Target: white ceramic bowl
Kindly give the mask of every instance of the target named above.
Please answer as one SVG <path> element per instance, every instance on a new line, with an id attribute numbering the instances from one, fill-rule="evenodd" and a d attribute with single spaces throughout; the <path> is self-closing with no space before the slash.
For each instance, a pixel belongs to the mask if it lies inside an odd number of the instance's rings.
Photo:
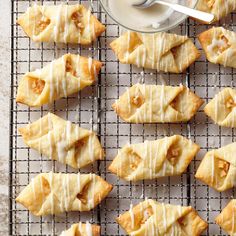
<path id="1" fill-rule="evenodd" d="M 158 27 L 142 26 L 138 25 L 134 27 L 131 27 L 126 25 L 120 21 L 117 16 L 114 15 L 109 4 L 109 0 L 99 0 L 101 4 L 101 5 L 107 14 L 117 23 L 121 26 L 129 30 L 145 33 L 152 33 L 164 31 L 167 31 L 178 26 L 179 25 L 185 20 L 189 17 L 185 15 L 174 11 L 168 18 L 158 24 Z M 195 8 L 197 4 L 198 0 L 179 0 L 178 3 L 192 8 Z"/>

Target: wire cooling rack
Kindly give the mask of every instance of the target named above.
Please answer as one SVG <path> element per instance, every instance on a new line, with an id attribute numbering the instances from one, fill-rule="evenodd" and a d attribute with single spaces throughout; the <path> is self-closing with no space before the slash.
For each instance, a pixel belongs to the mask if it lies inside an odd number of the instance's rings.
<path id="1" fill-rule="evenodd" d="M 131 203 L 135 204 L 147 198 L 151 198 L 168 203 L 187 205 L 192 205 L 209 224 L 209 228 L 205 231 L 203 235 L 225 235 L 219 227 L 214 223 L 214 219 L 220 212 L 231 198 L 235 197 L 235 191 L 231 190 L 223 193 L 218 193 L 195 179 L 194 175 L 201 159 L 207 151 L 233 142 L 235 130 L 231 129 L 220 128 L 204 115 L 202 108 L 189 124 L 127 124 L 121 121 L 111 109 L 111 104 L 129 87 L 137 82 L 152 84 L 164 84 L 177 85 L 181 83 L 189 87 L 207 102 L 222 88 L 235 86 L 234 77 L 236 73 L 234 69 L 228 69 L 207 62 L 203 53 L 201 58 L 183 74 L 178 75 L 161 73 L 141 69 L 128 65 L 123 65 L 119 63 L 109 47 L 110 42 L 119 36 L 124 31 L 110 20 L 101 9 L 97 0 L 90 1 L 63 1 L 69 4 L 78 2 L 92 7 L 93 12 L 107 27 L 106 32 L 91 47 L 83 47 L 67 45 L 43 44 L 35 44 L 27 37 L 16 23 L 18 16 L 25 11 L 27 7 L 35 3 L 48 4 L 58 4 L 64 2 L 54 0 L 48 1 L 12 0 L 12 59 L 11 64 L 12 68 L 11 83 L 10 166 L 10 221 L 9 225 L 10 235 L 59 235 L 62 230 L 69 228 L 71 224 L 80 221 L 87 221 L 101 225 L 102 235 L 116 236 L 125 234 L 115 221 L 116 217 L 123 212 L 129 210 Z M 50 111 L 83 127 L 95 130 L 99 136 L 106 153 L 106 160 L 94 164 L 90 167 L 81 170 L 82 174 L 93 172 L 100 175 L 114 185 L 114 189 L 108 197 L 103 201 L 99 207 L 88 213 L 67 213 L 59 216 L 45 217 L 34 217 L 25 209 L 15 202 L 15 198 L 36 174 L 53 170 L 57 172 L 76 172 L 75 170 L 43 157 L 33 150 L 26 147 L 18 133 L 17 129 L 45 115 Z M 184 175 L 177 177 L 131 183 L 120 180 L 114 175 L 108 172 L 107 168 L 115 156 L 119 148 L 128 143 L 134 143 L 157 139 L 171 134 L 181 134 L 186 137 L 190 138 L 201 146 L 201 150 Z M 77 95 L 62 99 L 49 106 L 44 106 L 40 108 L 29 108 L 15 102 L 17 87 L 20 79 L 25 72 L 41 67 L 67 52 L 78 53 L 101 60 L 105 64 L 99 76 L 97 84 L 85 89 Z M 202 52 L 196 37 L 199 33 L 210 27 L 188 20 L 172 32 L 184 35 L 188 35 Z M 232 14 L 219 23 L 232 31 L 236 28 L 236 14 Z"/>

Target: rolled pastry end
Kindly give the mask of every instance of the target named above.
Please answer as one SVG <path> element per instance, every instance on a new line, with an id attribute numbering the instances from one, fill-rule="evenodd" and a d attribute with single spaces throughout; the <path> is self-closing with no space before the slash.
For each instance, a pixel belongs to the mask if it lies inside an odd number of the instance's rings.
<path id="1" fill-rule="evenodd" d="M 215 219 L 216 224 L 217 224 L 224 230 L 229 234 L 231 235 L 235 235 L 236 233 L 235 221 L 236 219 L 236 199 L 232 199 L 222 211 Z"/>
<path id="2" fill-rule="evenodd" d="M 21 79 L 17 93 L 16 102 L 29 105 L 33 107 L 38 106 L 39 106 L 38 102 L 39 103 L 38 99 L 41 97 L 41 98 L 46 97 L 47 91 L 47 87 L 45 81 L 35 77 L 32 77 L 27 74 Z M 41 96 L 41 95 L 45 95 L 46 96 Z M 42 101 L 40 102 L 43 102 L 43 98 Z"/>
<path id="3" fill-rule="evenodd" d="M 99 236 L 100 234 L 100 226 L 93 224 L 88 223 L 84 223 L 78 222 L 80 223 L 74 224 L 67 230 L 63 231 L 60 235 L 61 236 L 78 236 L 82 235 L 91 236 Z"/>

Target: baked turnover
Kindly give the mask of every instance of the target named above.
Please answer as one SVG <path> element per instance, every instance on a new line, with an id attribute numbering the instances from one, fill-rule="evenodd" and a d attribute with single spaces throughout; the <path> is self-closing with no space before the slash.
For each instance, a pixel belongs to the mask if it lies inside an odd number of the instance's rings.
<path id="1" fill-rule="evenodd" d="M 153 141 L 147 141 L 144 143 L 127 145 L 120 150 L 115 158 L 109 168 L 110 171 L 116 174 L 123 179 L 130 181 L 136 181 L 146 179 L 151 179 L 168 176 L 179 175 L 183 173 L 186 169 L 191 161 L 197 153 L 199 151 L 200 147 L 191 141 L 179 135 L 174 135 L 174 136 L 161 139 Z"/>
<path id="2" fill-rule="evenodd" d="M 128 31 L 120 37 L 112 42 L 110 46 L 113 50 L 121 63 L 128 64 L 132 64 L 137 66 L 160 71 L 177 73 L 181 73 L 187 68 L 196 60 L 200 57 L 200 53 L 194 45 L 192 41 L 186 36 L 182 36 L 173 34 L 164 33 L 164 32 L 152 34 L 144 34 L 132 32 Z"/>
<path id="3" fill-rule="evenodd" d="M 218 225 L 229 234 L 229 235 L 234 236 L 236 235 L 236 199 L 232 199 L 219 215 L 217 216 L 215 220 Z"/>
<path id="4" fill-rule="evenodd" d="M 128 235 L 137 236 L 146 236 L 144 235 L 157 236 L 178 235 L 187 236 L 191 235 L 194 236 L 198 236 L 207 228 L 208 224 L 200 218 L 196 211 L 190 206 L 189 207 L 185 207 L 167 204 L 157 202 L 153 200 L 147 200 L 140 203 L 123 214 L 117 218 L 117 221 L 121 226 L 126 231 Z"/>
<path id="5" fill-rule="evenodd" d="M 215 16 L 214 21 L 217 21 L 226 16 L 230 13 L 236 10 L 236 1 L 234 0 L 199 0 L 197 5 L 197 9 L 199 10 L 213 14 Z"/>
<path id="6" fill-rule="evenodd" d="M 49 172 L 51 173 L 41 173 L 31 180 L 30 184 L 25 187 L 16 199 L 17 202 L 21 204 L 26 208 L 33 214 L 37 216 L 43 216 L 53 214 L 58 214 L 71 211 L 89 211 L 97 206 L 109 193 L 112 189 L 112 186 L 100 177 L 94 174 L 69 174 L 55 173 Z"/>
<path id="7" fill-rule="evenodd" d="M 188 121 L 193 117 L 199 108 L 203 103 L 201 99 L 187 88 L 181 85 L 177 87 L 166 86 L 162 85 L 155 85 L 135 84 L 124 93 L 112 106 L 115 111 L 124 121 L 132 123 L 160 123 Z"/>
<path id="8" fill-rule="evenodd" d="M 228 127 L 236 127 L 236 90 L 231 88 L 225 88 L 219 93 L 205 106 L 204 111 L 215 123 L 221 126 Z"/>
<path id="9" fill-rule="evenodd" d="M 91 225 L 90 223 L 86 222 L 86 224 L 79 222 L 78 224 L 74 224 L 67 230 L 63 231 L 60 235 L 61 236 L 99 236 L 100 234 L 100 226 L 96 225 Z"/>
<path id="10" fill-rule="evenodd" d="M 232 31 L 227 30 L 222 27 L 214 27 L 200 34 L 198 38 L 206 54 L 207 59 L 211 62 L 215 64 L 220 64 L 226 67 L 231 67 L 236 68 L 236 33 Z"/>
<path id="11" fill-rule="evenodd" d="M 199 167 L 196 173 L 195 177 L 202 181 L 208 185 L 221 192 L 229 189 L 234 187 L 235 186 L 236 174 L 236 160 L 234 156 L 235 156 L 236 150 L 236 142 L 233 143 L 215 150 L 210 151 L 206 154 L 201 162 Z"/>
<path id="12" fill-rule="evenodd" d="M 62 4 L 55 6 L 46 6 L 35 5 L 27 9 L 26 13 L 20 16 L 17 22 L 23 29 L 28 36 L 35 42 L 48 42 L 65 43 L 80 44 L 85 45 L 90 44 L 99 36 L 105 31 L 105 26 L 99 22 L 95 16 L 88 10 L 82 5 L 77 4 L 75 5 L 70 5 Z"/>
<path id="13" fill-rule="evenodd" d="M 95 133 L 89 130 L 81 128 L 77 125 L 63 119 L 49 112 L 47 115 L 23 128 L 19 128 L 19 133 L 21 134 L 26 145 L 36 150 L 45 156 L 53 160 L 56 160 L 64 164 L 69 165 L 74 168 L 81 168 L 97 160 L 103 159 L 104 153 L 98 138 Z"/>
<path id="14" fill-rule="evenodd" d="M 81 90 L 86 87 L 91 85 L 95 82 L 97 74 L 98 74 L 101 68 L 102 64 L 101 62 L 87 58 L 78 55 L 70 54 L 66 54 L 60 58 L 53 61 L 41 69 L 38 69 L 32 72 L 29 72 L 24 75 L 19 84 L 16 100 L 18 102 L 25 104 L 29 106 L 38 107 L 52 102 L 63 97 L 67 97 Z"/>

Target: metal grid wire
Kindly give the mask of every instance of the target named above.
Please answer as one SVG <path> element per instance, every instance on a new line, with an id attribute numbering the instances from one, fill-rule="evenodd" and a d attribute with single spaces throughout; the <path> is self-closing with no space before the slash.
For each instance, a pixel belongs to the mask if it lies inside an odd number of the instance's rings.
<path id="1" fill-rule="evenodd" d="M 109 47 L 110 42 L 119 36 L 123 30 L 110 20 L 100 7 L 97 0 L 92 1 L 93 12 L 107 27 L 106 31 L 91 47 L 83 47 L 67 45 L 43 44 L 35 44 L 27 37 L 16 23 L 16 18 L 35 2 L 43 4 L 58 4 L 64 2 L 57 0 L 46 1 L 18 0 L 12 0 L 12 67 L 11 86 L 10 165 L 10 235 L 57 235 L 73 223 L 86 220 L 101 225 L 103 235 L 115 236 L 126 235 L 115 221 L 116 217 L 123 212 L 129 210 L 131 203 L 135 204 L 147 197 L 168 203 L 187 205 L 192 205 L 209 224 L 209 228 L 203 235 L 224 235 L 220 228 L 214 224 L 214 219 L 220 212 L 231 198 L 235 197 L 234 189 L 223 193 L 218 193 L 195 179 L 194 175 L 201 159 L 206 151 L 223 146 L 234 141 L 234 129 L 225 129 L 213 124 L 211 120 L 206 117 L 201 109 L 192 121 L 186 124 L 136 124 L 127 124 L 118 118 L 111 108 L 111 104 L 124 92 L 126 88 L 138 82 L 150 84 L 162 84 L 164 80 L 166 84 L 177 85 L 181 83 L 189 87 L 207 102 L 223 87 L 234 86 L 235 69 L 226 69 L 220 66 L 208 63 L 204 55 L 184 73 L 179 75 L 160 73 L 153 71 L 141 69 L 128 65 L 123 65 L 119 63 Z M 93 172 L 100 175 L 114 185 L 114 189 L 108 197 L 103 201 L 99 207 L 88 213 L 67 213 L 59 216 L 41 217 L 34 217 L 25 209 L 15 202 L 15 198 L 36 174 L 53 170 L 57 172 L 78 172 L 55 162 L 47 159 L 25 146 L 19 134 L 17 129 L 45 115 L 50 111 L 83 127 L 95 130 L 98 134 L 106 153 L 106 160 L 94 164 L 90 167 L 81 170 L 82 174 Z M 201 146 L 201 150 L 184 175 L 177 177 L 131 183 L 120 180 L 114 175 L 108 172 L 107 168 L 115 156 L 118 149 L 128 143 L 134 143 L 152 140 L 174 134 L 181 134 L 186 137 L 190 138 Z M 68 52 L 77 53 L 101 60 L 104 64 L 96 85 L 85 89 L 77 95 L 62 99 L 50 105 L 39 108 L 29 108 L 15 102 L 18 83 L 24 73 L 36 68 L 40 68 L 55 58 Z M 191 20 L 187 21 L 172 32 L 188 36 L 193 39 L 195 43 L 202 52 L 196 38 L 199 33 L 205 30 L 210 26 L 201 25 Z M 236 14 L 232 14 L 219 24 L 231 30 L 236 28 Z M 70 4 L 79 2 L 88 6 L 92 4 L 88 1 L 74 1 L 65 1 Z"/>

